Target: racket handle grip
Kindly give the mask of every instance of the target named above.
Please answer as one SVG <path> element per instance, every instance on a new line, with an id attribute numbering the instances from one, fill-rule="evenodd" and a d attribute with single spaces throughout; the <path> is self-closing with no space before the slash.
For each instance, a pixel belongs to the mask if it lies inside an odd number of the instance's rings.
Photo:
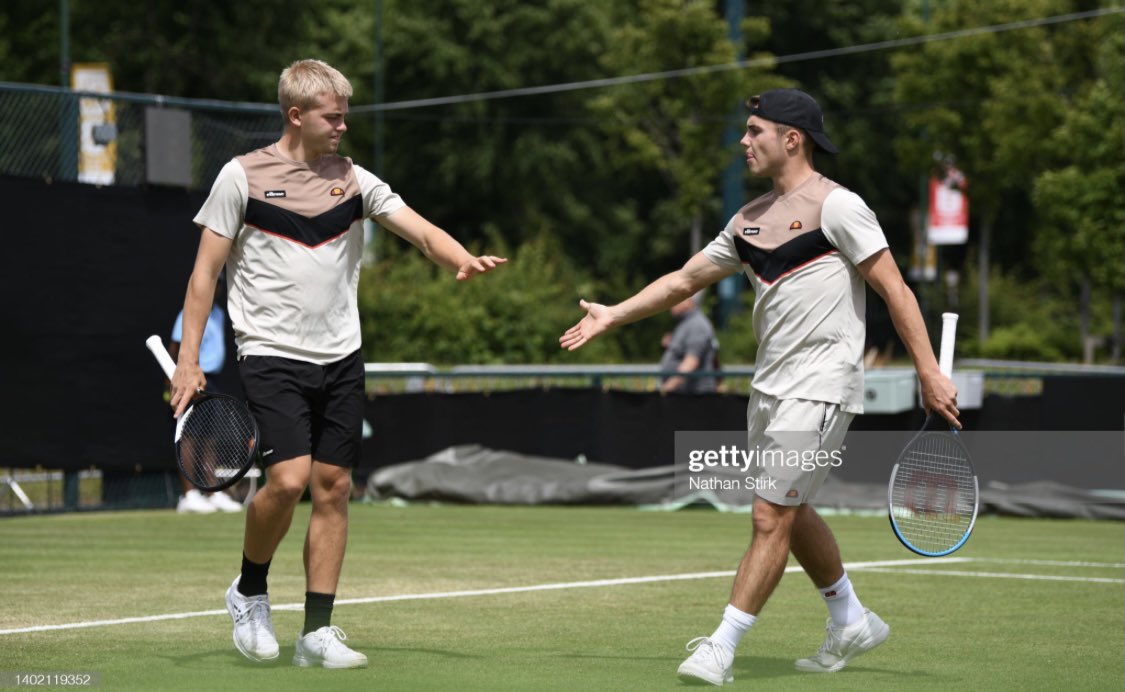
<path id="1" fill-rule="evenodd" d="M 959 316 L 957 313 L 951 313 L 947 312 L 942 314 L 942 328 L 940 344 L 939 361 L 939 369 L 946 377 L 951 377 L 953 361 L 956 332 L 956 328 Z"/>
<path id="2" fill-rule="evenodd" d="M 166 349 L 160 337 L 156 335 L 151 335 L 145 342 L 146 346 L 152 353 L 169 380 L 172 378 L 176 366 L 170 355 Z"/>

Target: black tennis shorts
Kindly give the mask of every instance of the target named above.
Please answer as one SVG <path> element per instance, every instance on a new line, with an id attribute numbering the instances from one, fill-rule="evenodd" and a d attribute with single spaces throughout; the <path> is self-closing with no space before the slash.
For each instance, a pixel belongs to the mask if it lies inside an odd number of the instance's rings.
<path id="1" fill-rule="evenodd" d="M 360 351 L 356 352 L 339 361 L 324 365 L 275 356 L 247 356 L 239 359 L 239 370 L 249 409 L 256 419 L 260 433 L 259 449 L 265 466 L 310 454 L 314 461 L 342 467 L 355 467 L 359 462 L 363 423 L 365 367 Z"/>

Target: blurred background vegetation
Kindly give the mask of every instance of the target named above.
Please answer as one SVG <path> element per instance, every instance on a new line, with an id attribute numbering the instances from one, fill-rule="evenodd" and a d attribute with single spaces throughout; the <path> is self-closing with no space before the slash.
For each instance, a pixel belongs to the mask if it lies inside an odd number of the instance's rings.
<path id="1" fill-rule="evenodd" d="M 324 58 L 349 76 L 355 89 L 344 153 L 390 182 L 409 204 L 479 252 L 509 255 L 513 263 L 482 280 L 458 284 L 391 235 L 379 234 L 359 292 L 367 359 L 374 361 L 427 361 L 439 364 L 656 361 L 670 317 L 655 318 L 617 332 L 572 355 L 557 349 L 557 336 L 581 316 L 579 297 L 612 304 L 678 265 L 723 228 L 722 179 L 740 149 L 723 131 L 744 127 L 744 97 L 777 86 L 799 86 L 819 98 L 839 156 L 818 160 L 821 171 L 862 195 L 879 217 L 905 273 L 923 184 L 938 154 L 953 157 L 969 181 L 970 243 L 938 248 L 939 280 L 914 285 L 933 324 L 946 308 L 962 313 L 959 355 L 1038 360 L 1120 361 L 1125 268 L 1125 15 L 1118 13 L 1003 31 L 981 32 L 913 45 L 798 59 L 800 54 L 1116 7 L 1110 2 L 1081 0 L 796 0 L 780 3 L 738 3 L 742 16 L 732 28 L 729 0 L 328 0 L 156 1 L 139 4 L 120 0 L 6 0 L 0 7 L 0 81 L 59 85 L 60 6 L 68 5 L 70 61 L 109 63 L 116 90 L 251 102 L 275 102 L 279 69 L 302 56 Z M 753 66 L 620 85 L 371 113 L 378 86 L 386 103 L 734 63 L 748 58 Z M 752 362 L 756 347 L 745 292 L 742 309 L 724 320 L 720 334 L 724 363 Z M 903 359 L 880 300 L 869 299 L 869 342 Z M 739 191 L 744 202 L 767 188 L 743 175 Z M 985 316 L 977 297 L 983 276 L 989 288 Z"/>

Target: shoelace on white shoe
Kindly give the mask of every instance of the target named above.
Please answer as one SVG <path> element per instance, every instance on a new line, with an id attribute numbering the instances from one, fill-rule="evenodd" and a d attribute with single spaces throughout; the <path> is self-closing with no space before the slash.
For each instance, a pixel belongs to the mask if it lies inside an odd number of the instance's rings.
<path id="1" fill-rule="evenodd" d="M 248 599 L 246 607 L 239 611 L 235 618 L 235 624 L 238 625 L 248 623 L 256 630 L 264 629 L 273 634 L 272 626 L 269 616 L 270 611 L 268 602 L 265 598 L 247 597 Z"/>
<path id="2" fill-rule="evenodd" d="M 332 625 L 317 631 L 318 634 L 324 632 L 319 636 L 322 652 L 326 654 L 329 647 L 343 647 L 347 653 L 351 651 L 342 642 L 347 639 L 347 635 L 337 626 Z"/>
<path id="3" fill-rule="evenodd" d="M 719 669 L 725 669 L 726 665 L 722 658 L 722 652 L 719 645 L 713 641 L 708 637 L 697 637 L 686 644 L 686 650 L 693 652 L 693 656 L 697 654 L 699 649 L 704 646 L 709 647 L 711 656 Z"/>
<path id="4" fill-rule="evenodd" d="M 828 653 L 834 656 L 838 656 L 839 645 L 840 641 L 838 632 L 833 627 L 833 622 L 829 618 L 826 628 L 827 635 L 816 655 L 819 656 Z M 839 632 L 842 632 L 844 628 L 839 628 Z"/>

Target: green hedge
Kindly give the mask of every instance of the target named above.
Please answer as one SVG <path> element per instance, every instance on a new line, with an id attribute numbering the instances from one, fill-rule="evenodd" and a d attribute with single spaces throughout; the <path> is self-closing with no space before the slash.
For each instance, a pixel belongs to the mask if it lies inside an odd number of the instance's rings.
<path id="1" fill-rule="evenodd" d="M 508 256 L 509 262 L 494 271 L 463 282 L 456 281 L 454 275 L 435 266 L 418 251 L 380 229 L 379 260 L 361 273 L 359 298 L 365 357 L 368 362 L 421 361 L 440 365 L 621 362 L 622 354 L 615 334 L 610 334 L 571 354 L 559 348 L 558 337 L 584 315 L 577 304 L 580 297 L 593 294 L 593 284 L 572 267 L 556 241 L 546 236 L 531 239 L 512 252 L 495 238 L 477 252 Z"/>

